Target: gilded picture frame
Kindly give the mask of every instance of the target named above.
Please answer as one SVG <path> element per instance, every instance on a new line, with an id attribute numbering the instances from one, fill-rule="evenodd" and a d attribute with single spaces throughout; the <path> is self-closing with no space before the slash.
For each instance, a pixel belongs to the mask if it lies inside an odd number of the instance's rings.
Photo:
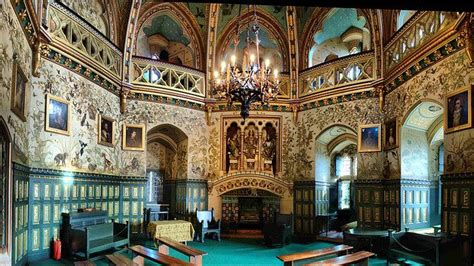
<path id="1" fill-rule="evenodd" d="M 115 142 L 115 120 L 112 118 L 107 116 L 103 116 L 100 114 L 98 114 L 98 131 L 97 138 L 98 144 L 113 147 Z"/>
<path id="2" fill-rule="evenodd" d="M 444 125 L 444 131 L 446 134 L 470 128 L 472 127 L 472 117 L 473 113 L 472 106 L 472 95 L 473 85 L 469 85 L 458 89 L 445 95 L 445 100 Z"/>
<path id="3" fill-rule="evenodd" d="M 397 118 L 386 121 L 384 124 L 383 131 L 383 142 L 384 140 L 383 146 L 384 150 L 391 150 L 399 147 L 399 144 L 400 136 L 398 119 Z"/>
<path id="4" fill-rule="evenodd" d="M 15 60 L 13 64 L 12 76 L 11 99 L 11 104 L 10 108 L 12 112 L 16 115 L 24 122 L 26 122 L 26 117 L 25 113 L 26 107 L 26 99 L 28 78 L 16 60 Z"/>
<path id="5" fill-rule="evenodd" d="M 358 134 L 358 152 L 376 152 L 381 151 L 381 124 L 368 124 L 366 125 L 359 125 Z"/>
<path id="6" fill-rule="evenodd" d="M 56 133 L 64 135 L 70 135 L 71 127 L 71 115 L 70 102 L 62 98 L 55 96 L 51 94 L 46 94 L 45 111 L 45 131 Z"/>
<path id="7" fill-rule="evenodd" d="M 142 151 L 144 151 L 145 147 L 145 136 L 146 134 L 145 125 L 141 124 L 129 124 L 125 123 L 123 124 L 122 137 L 122 142 L 123 150 Z"/>

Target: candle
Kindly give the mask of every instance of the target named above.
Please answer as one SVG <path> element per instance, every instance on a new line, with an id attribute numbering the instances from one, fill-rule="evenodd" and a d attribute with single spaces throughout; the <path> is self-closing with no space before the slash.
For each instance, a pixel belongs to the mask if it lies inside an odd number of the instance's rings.
<path id="1" fill-rule="evenodd" d="M 222 61 L 221 64 L 221 72 L 224 73 L 226 69 L 226 65 L 225 61 Z"/>
<path id="2" fill-rule="evenodd" d="M 219 76 L 219 75 L 218 71 L 214 71 L 214 77 L 216 80 Z"/>
<path id="3" fill-rule="evenodd" d="M 237 56 L 233 55 L 231 57 L 231 63 L 234 68 L 236 61 L 236 57 Z"/>
<path id="4" fill-rule="evenodd" d="M 271 60 L 267 59 L 265 61 L 265 69 L 269 68 L 270 66 L 270 61 Z"/>
<path id="5" fill-rule="evenodd" d="M 276 69 L 275 68 L 273 72 L 274 74 L 274 79 L 277 80 L 278 78 L 278 70 Z"/>
<path id="6" fill-rule="evenodd" d="M 253 64 L 255 59 L 255 55 L 253 54 L 251 54 L 250 57 L 250 63 Z"/>

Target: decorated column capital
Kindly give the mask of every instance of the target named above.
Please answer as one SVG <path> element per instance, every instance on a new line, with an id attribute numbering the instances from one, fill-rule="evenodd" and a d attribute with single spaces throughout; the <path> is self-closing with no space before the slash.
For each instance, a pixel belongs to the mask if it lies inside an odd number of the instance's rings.
<path id="1" fill-rule="evenodd" d="M 126 107 L 126 102 L 129 95 L 131 91 L 131 88 L 127 86 L 123 86 L 121 89 L 120 94 L 120 111 L 122 114 L 125 113 Z"/>

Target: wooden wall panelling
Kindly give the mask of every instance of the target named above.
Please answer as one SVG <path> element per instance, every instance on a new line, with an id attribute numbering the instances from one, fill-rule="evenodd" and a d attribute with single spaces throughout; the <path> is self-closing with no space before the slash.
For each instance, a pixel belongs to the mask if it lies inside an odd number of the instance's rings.
<path id="1" fill-rule="evenodd" d="M 145 178 L 128 177 L 81 173 L 77 173 L 54 170 L 30 168 L 14 163 L 14 189 L 15 193 L 14 214 L 18 222 L 15 226 L 14 233 L 15 248 L 14 261 L 16 265 L 21 265 L 44 259 L 49 258 L 51 241 L 59 236 L 60 219 L 61 213 L 75 211 L 79 208 L 94 208 L 107 210 L 110 218 L 122 222 L 130 221 L 132 232 L 140 232 L 146 182 Z M 23 215 L 18 214 L 23 211 Z"/>
<path id="2" fill-rule="evenodd" d="M 294 197 L 294 233 L 297 239 L 299 239 L 303 241 L 308 240 L 315 238 L 315 230 L 314 225 L 315 225 L 316 201 L 316 181 L 294 181 L 294 189 L 293 193 Z"/>
<path id="3" fill-rule="evenodd" d="M 474 253 L 474 246 L 473 242 L 474 226 L 474 173 L 467 173 L 463 174 L 450 174 L 442 176 L 442 202 L 441 225 L 442 231 L 448 233 L 449 235 L 459 237 L 463 243 L 463 248 L 462 253 L 465 257 L 467 265 L 472 265 L 474 261 L 472 254 Z"/>
<path id="4" fill-rule="evenodd" d="M 354 182 L 355 186 L 356 199 L 355 202 L 355 207 L 357 214 L 358 227 L 362 227 L 381 229 L 383 228 L 384 212 L 383 214 L 384 188 L 382 180 L 357 180 Z"/>

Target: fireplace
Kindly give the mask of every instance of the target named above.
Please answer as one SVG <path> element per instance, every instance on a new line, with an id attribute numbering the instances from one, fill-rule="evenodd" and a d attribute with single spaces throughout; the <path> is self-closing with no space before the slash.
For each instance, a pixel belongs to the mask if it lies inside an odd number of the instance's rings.
<path id="1" fill-rule="evenodd" d="M 272 219 L 275 212 L 279 212 L 280 198 L 272 193 L 263 190 L 249 189 L 238 189 L 222 195 L 222 219 L 223 227 L 238 229 L 261 229 L 261 226 Z"/>
<path id="2" fill-rule="evenodd" d="M 262 197 L 238 197 L 239 211 L 239 218 L 238 222 L 240 228 L 247 225 L 251 227 L 254 226 L 258 226 L 262 217 Z"/>

